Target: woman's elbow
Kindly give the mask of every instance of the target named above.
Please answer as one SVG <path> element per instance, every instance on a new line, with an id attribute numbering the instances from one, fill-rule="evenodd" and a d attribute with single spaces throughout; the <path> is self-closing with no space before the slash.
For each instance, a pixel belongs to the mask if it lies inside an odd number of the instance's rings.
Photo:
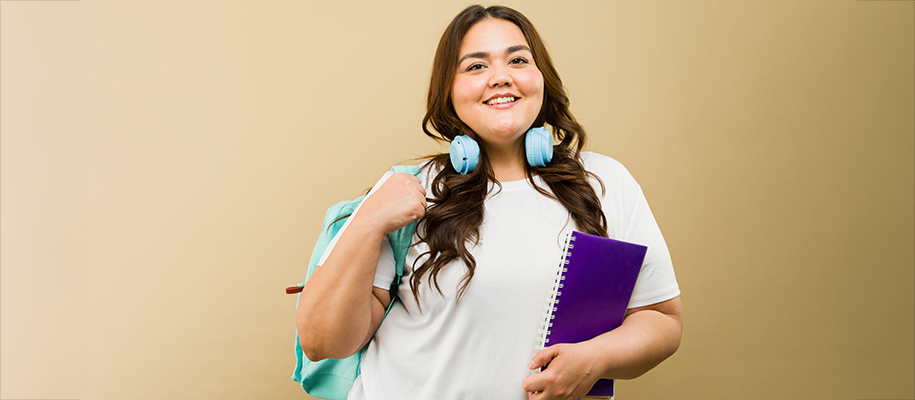
<path id="1" fill-rule="evenodd" d="M 302 325 L 297 325 L 297 330 L 299 338 L 299 344 L 304 354 L 310 361 L 315 362 L 330 358 L 338 359 L 349 357 L 356 352 L 358 348 L 352 349 L 342 340 L 338 337 L 329 333 L 323 333 L 313 329 L 309 330 L 305 330 Z M 306 325 L 310 327 L 315 325 Z"/>
<path id="2" fill-rule="evenodd" d="M 327 358 L 322 351 L 316 336 L 314 330 L 309 330 L 304 327 L 316 326 L 314 321 L 309 321 L 308 314 L 297 310 L 296 317 L 296 329 L 300 347 L 306 357 L 313 362 L 319 361 Z"/>
<path id="3" fill-rule="evenodd" d="M 358 349 L 352 350 L 348 348 L 339 347 L 339 345 L 333 347 L 334 343 L 320 343 L 316 341 L 310 340 L 300 337 L 299 344 L 304 354 L 310 361 L 315 362 L 330 358 L 337 359 L 346 358 L 355 354 Z"/>
<path id="4" fill-rule="evenodd" d="M 329 354 L 328 343 L 321 340 L 322 336 L 314 329 L 305 329 L 304 326 L 315 326 L 302 324 L 300 321 L 297 321 L 297 330 L 299 342 L 299 345 L 304 354 L 310 361 L 315 362 L 330 358 L 337 358 L 332 356 L 334 354 Z"/>
<path id="5" fill-rule="evenodd" d="M 322 335 L 319 329 L 313 329 L 320 326 L 314 321 L 309 321 L 308 316 L 300 313 L 296 317 L 296 327 L 298 336 L 299 344 L 305 356 L 313 362 L 319 361 L 328 358 L 333 358 L 328 354 L 327 345 L 322 339 Z M 312 327 L 310 329 L 305 327 Z"/>
<path id="6" fill-rule="evenodd" d="M 321 353 L 318 348 L 312 345 L 312 343 L 300 337 L 299 344 L 304 354 L 310 361 L 315 362 L 323 360 L 328 358 Z"/>

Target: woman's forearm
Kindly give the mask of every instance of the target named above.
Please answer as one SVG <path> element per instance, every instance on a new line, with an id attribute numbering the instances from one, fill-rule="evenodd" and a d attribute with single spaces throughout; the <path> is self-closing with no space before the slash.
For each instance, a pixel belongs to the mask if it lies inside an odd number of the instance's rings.
<path id="1" fill-rule="evenodd" d="M 644 374 L 672 355 L 678 349 L 682 333 L 682 309 L 679 297 L 651 306 L 630 310 L 621 327 L 593 339 L 593 347 L 597 360 L 595 366 L 600 377 L 611 379 L 632 379 Z"/>

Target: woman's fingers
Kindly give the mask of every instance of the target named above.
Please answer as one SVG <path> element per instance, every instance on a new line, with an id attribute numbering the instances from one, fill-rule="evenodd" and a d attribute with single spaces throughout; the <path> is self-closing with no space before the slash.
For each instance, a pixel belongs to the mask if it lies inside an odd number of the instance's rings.
<path id="1" fill-rule="evenodd" d="M 384 234 L 389 234 L 424 216 L 426 205 L 425 190 L 421 184 L 421 180 L 413 175 L 401 173 L 395 173 L 386 180 L 375 192 L 371 194 L 363 205 L 359 215 L 365 213 Z"/>
<path id="2" fill-rule="evenodd" d="M 531 370 L 547 366 L 544 370 L 528 377 L 522 382 L 523 389 L 529 393 L 529 399 L 533 400 L 562 399 L 579 399 L 587 393 L 598 378 L 593 373 L 587 344 L 579 343 L 575 344 L 560 344 L 549 347 L 535 354 L 528 366 Z"/>
<path id="3" fill-rule="evenodd" d="M 539 369 L 545 366 L 559 354 L 559 346 L 551 346 L 537 352 L 527 366 L 530 370 Z M 522 382 L 523 389 L 529 393 L 539 393 L 546 389 L 549 384 L 547 381 L 548 376 L 539 372 L 526 378 Z"/>

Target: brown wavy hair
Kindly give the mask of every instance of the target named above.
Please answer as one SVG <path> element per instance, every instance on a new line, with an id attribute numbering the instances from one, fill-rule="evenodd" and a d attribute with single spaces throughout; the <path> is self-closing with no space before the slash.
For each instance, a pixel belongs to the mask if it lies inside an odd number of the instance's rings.
<path id="1" fill-rule="evenodd" d="M 569 100 L 560 78 L 541 38 L 530 21 L 518 11 L 504 6 L 483 7 L 474 4 L 457 15 L 442 35 L 434 58 L 423 123 L 423 133 L 437 140 L 449 142 L 459 135 L 466 135 L 479 141 L 478 137 L 456 114 L 452 101 L 452 88 L 463 38 L 476 23 L 489 19 L 501 19 L 514 23 L 520 29 L 530 46 L 535 63 L 543 75 L 544 85 L 544 98 L 540 112 L 533 126 L 550 126 L 554 140 L 554 157 L 545 167 L 526 167 L 526 176 L 538 192 L 559 202 L 568 210 L 579 231 L 607 237 L 607 220 L 602 210 L 599 198 L 588 180 L 588 176 L 594 176 L 605 190 L 599 178 L 584 169 L 579 155 L 587 140 L 585 132 L 569 110 Z M 417 258 L 410 284 L 418 305 L 418 288 L 425 277 L 443 295 L 437 281 L 437 275 L 450 261 L 461 259 L 467 270 L 460 283 L 457 300 L 462 297 L 474 275 L 476 261 L 466 246 L 478 243 L 480 226 L 483 220 L 484 204 L 490 181 L 498 183 L 484 149 L 481 145 L 478 167 L 467 175 L 459 175 L 451 165 L 449 153 L 428 156 L 432 170 L 440 171 L 432 180 L 430 205 L 417 230 L 421 242 L 426 242 L 430 250 Z M 538 174 L 550 190 L 538 186 L 532 177 Z M 423 259 L 422 264 L 416 268 L 416 263 Z"/>

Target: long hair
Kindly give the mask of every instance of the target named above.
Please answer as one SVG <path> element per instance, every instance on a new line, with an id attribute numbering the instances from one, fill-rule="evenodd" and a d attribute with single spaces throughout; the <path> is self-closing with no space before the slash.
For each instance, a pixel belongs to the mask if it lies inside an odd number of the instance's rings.
<path id="1" fill-rule="evenodd" d="M 558 74 L 542 40 L 530 21 L 518 11 L 502 6 L 483 7 L 474 4 L 457 15 L 442 35 L 434 58 L 423 123 L 424 134 L 440 141 L 450 141 L 461 134 L 479 138 L 457 115 L 452 102 L 452 89 L 461 45 L 465 35 L 478 22 L 488 19 L 501 19 L 514 23 L 522 32 L 530 47 L 536 65 L 544 78 L 544 96 L 542 108 L 532 126 L 550 126 L 555 144 L 553 160 L 544 167 L 526 167 L 526 175 L 533 186 L 542 194 L 559 201 L 567 210 L 580 231 L 607 237 L 607 222 L 598 197 L 587 176 L 594 176 L 604 186 L 596 176 L 584 170 L 580 154 L 587 140 L 585 132 L 569 110 L 569 100 Z M 476 262 L 466 246 L 477 243 L 484 212 L 484 202 L 490 181 L 498 183 L 482 145 L 478 167 L 467 175 L 459 175 L 450 163 L 449 153 L 428 156 L 434 170 L 440 170 L 431 183 L 431 204 L 417 230 L 420 241 L 428 244 L 429 250 L 416 260 L 424 260 L 418 268 L 415 263 L 410 285 L 418 306 L 419 288 L 425 276 L 439 293 L 443 294 L 437 282 L 438 273 L 451 261 L 459 258 L 466 267 L 466 272 L 460 282 L 458 298 L 462 297 L 474 275 Z M 532 177 L 538 174 L 550 190 L 538 186 Z"/>

